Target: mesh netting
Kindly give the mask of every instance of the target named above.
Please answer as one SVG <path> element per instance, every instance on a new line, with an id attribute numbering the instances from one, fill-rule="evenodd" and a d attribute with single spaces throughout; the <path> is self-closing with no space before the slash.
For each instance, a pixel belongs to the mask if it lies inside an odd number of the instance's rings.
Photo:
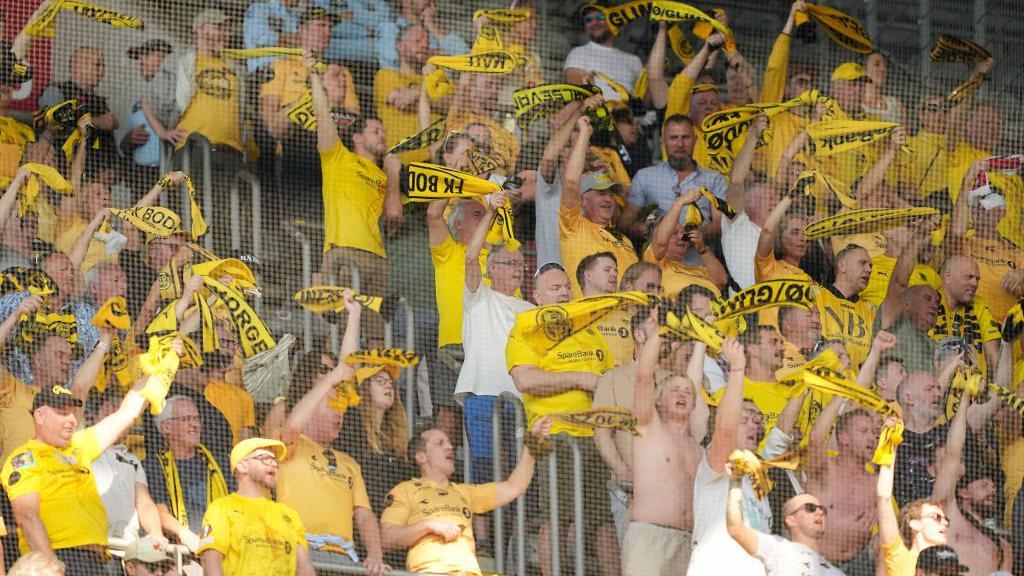
<path id="1" fill-rule="evenodd" d="M 1024 317 L 1024 184 L 1020 176 L 1020 21 L 1015 3 L 941 0 L 693 3 L 643 0 L 619 4 L 397 0 L 125 1 L 1 0 L 0 109 L 1 336 L 6 342 L 0 401 L 5 564 L 43 565 L 54 555 L 74 574 L 131 573 L 147 562 L 173 573 L 292 573 L 313 564 L 318 573 L 377 573 L 382 566 L 428 574 L 892 574 L 946 574 L 962 563 L 974 574 L 1013 574 L 1024 559 L 1019 368 Z"/>

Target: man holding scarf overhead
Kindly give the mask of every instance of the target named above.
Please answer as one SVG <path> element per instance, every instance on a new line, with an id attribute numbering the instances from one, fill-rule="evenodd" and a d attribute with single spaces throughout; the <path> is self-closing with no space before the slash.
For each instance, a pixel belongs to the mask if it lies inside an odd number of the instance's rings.
<path id="1" fill-rule="evenodd" d="M 569 52 L 563 67 L 566 82 L 573 84 L 596 84 L 602 91 L 605 101 L 618 101 L 620 97 L 617 91 L 602 78 L 595 78 L 595 71 L 601 72 L 631 92 L 643 69 L 643 64 L 638 56 L 621 51 L 613 45 L 617 32 L 612 29 L 608 21 L 606 12 L 596 5 L 590 4 L 582 8 L 582 20 L 589 42 L 584 45 L 575 47 Z"/>

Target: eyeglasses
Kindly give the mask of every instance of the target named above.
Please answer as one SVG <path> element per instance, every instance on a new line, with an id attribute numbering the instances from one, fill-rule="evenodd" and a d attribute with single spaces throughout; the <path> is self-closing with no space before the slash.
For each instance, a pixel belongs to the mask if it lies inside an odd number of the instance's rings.
<path id="1" fill-rule="evenodd" d="M 828 510 L 822 505 L 809 502 L 799 507 L 794 510 L 790 515 L 795 514 L 800 511 L 803 511 L 809 514 L 814 514 L 820 509 L 824 516 L 828 514 Z"/>
<path id="2" fill-rule="evenodd" d="M 605 14 L 601 12 L 592 12 L 584 16 L 583 19 L 584 23 L 589 23 L 595 21 L 604 21 L 606 18 Z"/>
<path id="3" fill-rule="evenodd" d="M 330 366 L 321 363 L 317 365 L 318 374 L 323 375 L 330 373 L 333 368 Z"/>
<path id="4" fill-rule="evenodd" d="M 261 455 L 253 456 L 248 460 L 256 460 L 265 466 L 270 467 L 279 467 L 279 462 L 277 457 L 273 455 L 267 454 L 263 454 Z"/>
<path id="5" fill-rule="evenodd" d="M 922 518 L 927 518 L 932 520 L 940 524 L 949 525 L 949 519 L 944 514 L 936 512 L 931 514 L 922 515 Z"/>
<path id="6" fill-rule="evenodd" d="M 527 264 L 519 262 L 511 261 L 494 261 L 493 264 L 498 265 L 506 266 L 512 269 L 521 268 L 525 271 L 529 268 Z"/>

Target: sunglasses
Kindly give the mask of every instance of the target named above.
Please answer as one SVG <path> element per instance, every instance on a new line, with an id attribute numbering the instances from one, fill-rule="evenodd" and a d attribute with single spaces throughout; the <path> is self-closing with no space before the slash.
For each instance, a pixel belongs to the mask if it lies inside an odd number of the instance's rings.
<path id="1" fill-rule="evenodd" d="M 948 517 L 941 513 L 933 513 L 931 514 L 923 515 L 922 518 L 927 518 L 932 520 L 940 524 L 948 525 L 949 521 Z"/>
<path id="2" fill-rule="evenodd" d="M 800 511 L 803 511 L 809 514 L 813 514 L 820 510 L 824 515 L 828 515 L 828 510 L 822 505 L 808 502 L 794 510 L 792 514 L 794 514 Z"/>
<path id="3" fill-rule="evenodd" d="M 605 14 L 601 12 L 592 12 L 584 16 L 583 19 L 584 23 L 590 23 L 596 21 L 604 21 L 606 18 Z"/>

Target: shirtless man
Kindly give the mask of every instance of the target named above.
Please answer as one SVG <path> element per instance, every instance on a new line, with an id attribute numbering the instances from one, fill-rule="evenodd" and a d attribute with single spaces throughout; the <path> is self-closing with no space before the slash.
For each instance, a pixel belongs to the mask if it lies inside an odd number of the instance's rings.
<path id="1" fill-rule="evenodd" d="M 984 519 L 996 513 L 995 485 L 990 477 L 983 475 L 970 475 L 964 478 L 963 450 L 967 431 L 966 418 L 954 417 L 941 457 L 937 452 L 936 459 L 938 467 L 933 498 L 942 502 L 949 522 L 948 535 L 948 544 L 956 550 L 962 564 L 968 566 L 970 575 L 985 576 L 997 570 L 1013 574 L 1013 552 L 1008 542 L 985 528 Z M 957 416 L 969 409 L 972 401 L 966 393 L 959 406 Z"/>
<path id="2" fill-rule="evenodd" d="M 823 556 L 852 576 L 873 573 L 874 567 L 870 559 L 870 528 L 876 518 L 876 478 L 865 468 L 871 462 L 878 438 L 880 422 L 874 414 L 846 403 L 848 408 L 841 414 L 844 402 L 842 398 L 834 397 L 812 427 L 809 438 L 807 469 L 807 491 L 817 495 L 829 516 L 829 526 L 819 543 L 819 550 Z M 871 350 L 864 365 L 877 364 L 878 358 L 897 344 L 893 334 L 882 331 L 875 336 Z M 828 436 L 834 422 L 838 454 L 833 458 L 827 455 Z M 868 375 L 874 371 L 861 368 L 858 379 L 858 384 L 865 385 Z"/>
<path id="3" fill-rule="evenodd" d="M 655 329 L 644 344 L 639 356 L 633 409 L 638 421 L 639 436 L 634 439 L 633 463 L 634 497 L 631 512 L 631 520 L 622 544 L 623 552 L 622 567 L 624 576 L 684 575 L 689 562 L 693 524 L 693 487 L 695 475 L 702 456 L 702 449 L 692 435 L 689 421 L 696 402 L 702 402 L 690 378 L 666 372 L 655 373 L 662 340 Z M 696 343 L 693 355 L 702 361 L 705 349 L 704 343 Z"/>

